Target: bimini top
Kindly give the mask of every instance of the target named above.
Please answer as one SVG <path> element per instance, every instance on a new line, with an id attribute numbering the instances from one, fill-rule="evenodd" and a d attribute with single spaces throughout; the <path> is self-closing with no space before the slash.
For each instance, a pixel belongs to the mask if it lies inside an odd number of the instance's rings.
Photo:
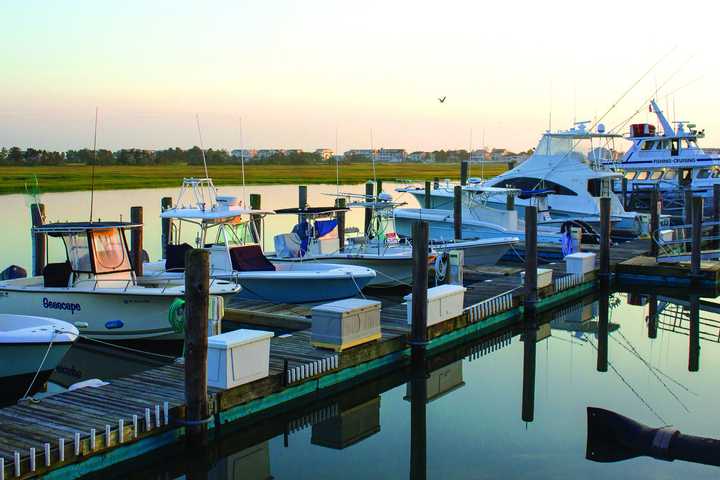
<path id="1" fill-rule="evenodd" d="M 204 209 L 198 208 L 172 208 L 164 210 L 161 214 L 161 218 L 188 220 L 197 220 L 203 222 L 215 222 L 225 220 L 230 220 L 247 215 L 266 215 L 274 212 L 270 211 L 248 209 L 241 206 L 229 206 L 219 203 L 212 207 Z"/>
<path id="2" fill-rule="evenodd" d="M 330 207 L 306 207 L 304 208 L 291 208 L 279 209 L 275 210 L 275 213 L 280 214 L 308 215 L 312 215 L 316 216 L 323 215 L 328 215 L 333 214 L 337 212 L 345 212 L 349 210 L 348 208 Z"/>
<path id="3" fill-rule="evenodd" d="M 118 229 L 126 229 L 141 228 L 142 224 L 117 221 L 100 221 L 96 222 L 62 222 L 50 223 L 31 228 L 34 233 L 41 233 L 53 236 L 60 236 L 65 234 L 80 233 L 91 231 Z"/>

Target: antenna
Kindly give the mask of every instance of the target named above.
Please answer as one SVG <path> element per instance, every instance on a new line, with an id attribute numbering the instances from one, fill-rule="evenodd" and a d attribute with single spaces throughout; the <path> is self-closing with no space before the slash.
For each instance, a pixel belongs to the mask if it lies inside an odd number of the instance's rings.
<path id="1" fill-rule="evenodd" d="M 340 171 L 339 173 L 340 168 L 339 164 L 340 160 L 339 161 L 338 142 L 338 127 L 336 124 L 335 135 L 335 148 L 336 170 L 336 194 L 340 195 L 339 194 L 339 181 Z"/>
<path id="2" fill-rule="evenodd" d="M 370 137 L 371 151 L 370 151 L 372 163 L 373 179 L 374 183 L 377 188 L 377 178 L 376 173 L 375 156 L 374 149 L 373 132 L 371 127 L 370 132 Z"/>
<path id="3" fill-rule="evenodd" d="M 196 114 L 196 122 L 199 138 L 200 145 L 202 156 L 204 168 L 205 176 L 205 178 L 209 178 L 208 172 L 205 152 L 202 135 L 199 118 L 199 114 Z"/>
<path id="4" fill-rule="evenodd" d="M 239 117 L 239 126 L 241 159 L 242 186 L 242 193 L 243 205 L 248 206 L 246 199 L 246 191 L 245 187 L 246 183 L 245 178 L 244 157 L 245 151 L 244 145 L 243 134 L 242 117 Z M 207 174 L 207 167 L 206 169 L 206 176 Z"/>
<path id="5" fill-rule="evenodd" d="M 95 112 L 94 125 L 93 150 L 93 163 L 91 169 L 91 182 L 90 215 L 90 222 L 92 223 L 93 214 L 94 198 L 94 187 L 95 169 L 95 165 L 97 161 L 96 149 L 97 137 L 98 107 L 96 106 Z"/>

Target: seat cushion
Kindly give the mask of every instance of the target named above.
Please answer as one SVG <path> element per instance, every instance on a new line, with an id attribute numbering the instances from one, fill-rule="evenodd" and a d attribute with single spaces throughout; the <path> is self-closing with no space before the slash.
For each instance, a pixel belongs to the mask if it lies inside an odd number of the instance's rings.
<path id="1" fill-rule="evenodd" d="M 169 272 L 183 272 L 185 268 L 185 256 L 188 251 L 192 250 L 192 247 L 186 243 L 178 245 L 167 244 L 166 249 L 166 253 L 165 270 Z"/>
<path id="2" fill-rule="evenodd" d="M 244 246 L 238 246 L 230 248 L 230 254 L 233 270 L 238 271 L 275 271 L 275 267 L 264 255 L 259 245 L 248 245 Z"/>

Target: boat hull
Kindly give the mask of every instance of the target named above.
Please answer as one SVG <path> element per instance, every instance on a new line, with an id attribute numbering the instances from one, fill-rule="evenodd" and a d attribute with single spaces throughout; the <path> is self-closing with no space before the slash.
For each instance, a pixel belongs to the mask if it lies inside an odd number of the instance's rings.
<path id="1" fill-rule="evenodd" d="M 28 392 L 31 395 L 40 390 L 71 347 L 74 342 L 56 342 L 48 349 L 49 343 L 28 343 L 0 344 L 0 404 L 13 403 L 27 392 L 33 379 L 35 380 Z M 47 356 L 43 362 L 46 352 Z"/>
<path id="2" fill-rule="evenodd" d="M 412 286 L 412 255 L 406 256 L 398 256 L 386 257 L 374 255 L 350 254 L 346 255 L 338 254 L 330 254 L 317 258 L 306 258 L 302 259 L 292 258 L 281 258 L 273 257 L 272 262 L 293 264 L 317 262 L 322 261 L 369 268 L 376 272 L 376 276 L 366 284 L 370 287 L 381 287 Z"/>

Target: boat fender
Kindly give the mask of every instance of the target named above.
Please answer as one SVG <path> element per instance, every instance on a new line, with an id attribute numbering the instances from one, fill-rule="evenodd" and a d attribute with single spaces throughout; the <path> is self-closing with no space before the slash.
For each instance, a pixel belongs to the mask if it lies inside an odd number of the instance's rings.
<path id="1" fill-rule="evenodd" d="M 123 327 L 125 323 L 121 320 L 110 320 L 105 323 L 105 328 L 108 329 L 118 329 Z"/>
<path id="2" fill-rule="evenodd" d="M 176 333 L 183 333 L 185 330 L 185 300 L 181 298 L 174 299 L 169 308 L 168 315 L 168 321 L 171 326 Z"/>
<path id="3" fill-rule="evenodd" d="M 443 282 L 446 276 L 449 260 L 449 254 L 446 252 L 436 256 L 434 264 L 435 277 L 436 283 Z"/>
<path id="4" fill-rule="evenodd" d="M 93 378 L 82 381 L 73 384 L 68 387 L 68 390 L 71 391 L 87 387 L 96 388 L 107 385 L 110 383 L 97 378 Z"/>
<path id="5" fill-rule="evenodd" d="M 88 322 L 84 322 L 78 321 L 79 322 L 74 322 L 74 326 L 79 329 L 84 329 L 89 327 L 89 326 Z"/>

